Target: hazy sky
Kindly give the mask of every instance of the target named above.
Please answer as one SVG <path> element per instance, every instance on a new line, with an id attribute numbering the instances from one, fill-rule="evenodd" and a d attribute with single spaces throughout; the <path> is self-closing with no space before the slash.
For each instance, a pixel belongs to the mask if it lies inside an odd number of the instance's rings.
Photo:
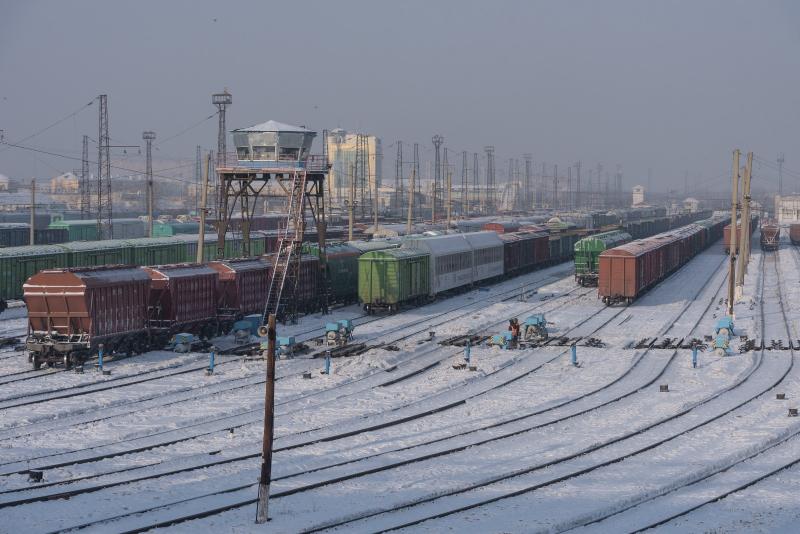
<path id="1" fill-rule="evenodd" d="M 481 151 L 486 144 L 496 145 L 499 168 L 510 158 L 531 152 L 537 165 L 557 163 L 561 169 L 580 159 L 587 169 L 602 161 L 608 169 L 622 163 L 626 186 L 644 180 L 651 166 L 656 186 L 682 188 L 686 168 L 693 182 L 708 183 L 730 171 L 730 151 L 736 146 L 772 161 L 783 151 L 788 169 L 800 169 L 800 3 L 792 1 L 493 1 L 234 2 L 183 1 L 0 1 L 0 126 L 7 142 L 20 140 L 80 108 L 100 93 L 108 93 L 112 139 L 119 144 L 140 144 L 142 130 L 156 130 L 157 156 L 193 159 L 195 145 L 216 146 L 215 119 L 158 146 L 158 142 L 213 114 L 210 95 L 227 87 L 235 99 L 228 116 L 229 129 L 273 119 L 314 128 L 364 129 L 384 139 L 384 176 L 394 176 L 394 140 L 422 143 L 424 159 L 430 157 L 432 134 L 441 133 L 451 150 Z M 97 135 L 96 104 L 24 144 L 77 157 L 82 134 Z M 78 167 L 80 163 L 0 146 L 0 172 L 17 179 Z M 760 170 L 766 181 L 776 174 L 766 166 Z"/>

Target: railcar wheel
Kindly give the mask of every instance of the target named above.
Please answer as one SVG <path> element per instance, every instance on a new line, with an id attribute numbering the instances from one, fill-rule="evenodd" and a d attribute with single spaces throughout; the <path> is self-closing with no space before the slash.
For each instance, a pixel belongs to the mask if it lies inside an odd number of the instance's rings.
<path id="1" fill-rule="evenodd" d="M 71 368 L 72 358 L 71 360 L 71 355 L 68 353 L 63 356 L 63 362 L 65 370 Z"/>

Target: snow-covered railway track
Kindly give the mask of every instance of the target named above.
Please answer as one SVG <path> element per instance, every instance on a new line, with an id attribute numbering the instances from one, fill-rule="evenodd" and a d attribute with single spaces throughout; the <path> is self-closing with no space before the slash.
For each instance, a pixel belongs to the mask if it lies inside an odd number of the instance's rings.
<path id="1" fill-rule="evenodd" d="M 374 472 L 382 469 L 370 469 L 365 472 L 361 472 L 355 473 L 350 476 L 339 477 L 338 479 L 332 479 L 324 480 L 310 486 L 297 488 L 286 492 L 280 492 L 274 495 L 275 497 L 286 496 L 303 491 L 324 485 L 330 484 L 355 477 L 356 476 L 363 476 L 370 473 L 370 472 Z M 243 488 L 249 487 L 251 485 L 246 485 L 241 488 L 230 488 L 226 490 L 222 493 L 226 493 L 236 491 Z M 414 462 L 421 461 L 425 459 L 424 457 L 416 459 L 412 457 L 408 462 L 403 462 L 403 464 L 406 464 Z M 653 377 L 651 377 L 649 383 L 653 383 L 653 381 L 657 379 L 663 373 L 663 369 L 662 371 L 658 373 Z M 280 477 L 283 478 L 289 478 L 303 474 L 302 472 L 297 474 L 290 477 Z M 388 466 L 384 468 L 386 469 L 394 467 L 397 467 L 397 464 L 393 466 Z M 453 451 L 445 451 L 440 454 L 445 454 Z M 714 299 L 709 299 L 709 306 L 713 300 Z M 215 508 L 214 513 L 221 511 Z M 258 455 L 250 455 L 247 457 L 253 457 Z M 634 388 L 634 391 L 628 394 L 631 394 L 638 389 Z M 569 417 L 573 417 L 579 414 L 574 414 Z M 433 457 L 441 455 L 439 454 L 434 454 Z M 239 506 L 243 505 L 248 503 L 240 503 Z M 474 446 L 474 442 L 473 444 L 467 445 L 465 446 Z M 585 411 L 589 411 L 595 408 L 591 408 Z M 315 469 L 312 471 L 319 471 L 319 469 Z M 688 307 L 690 303 L 687 303 L 686 307 Z M 465 447 L 460 447 L 461 451 Z M 223 460 L 223 462 L 227 462 L 227 460 Z M 281 449 L 280 448 L 275 450 L 277 451 Z M 608 402 L 614 402 L 612 400 Z M 500 437 L 495 439 L 501 439 Z M 434 440 L 437 441 L 442 441 L 440 440 Z M 347 463 L 352 463 L 350 462 L 344 462 Z M 584 411 L 580 413 L 585 413 Z M 707 306 L 706 309 L 709 307 Z"/>
<path id="2" fill-rule="evenodd" d="M 615 531 L 638 532 L 662 526 L 681 518 L 691 519 L 690 515 L 704 507 L 747 489 L 785 470 L 800 464 L 800 425 L 784 425 L 774 435 L 749 447 L 742 452 L 725 457 L 709 468 L 685 476 L 677 482 L 597 517 L 581 526 L 590 525 L 601 531 L 613 521 Z M 768 255 L 776 276 L 778 288 L 775 292 L 782 322 L 767 321 L 765 317 L 763 297 L 761 315 L 764 337 L 774 336 L 779 339 L 785 336 L 791 337 L 791 324 L 783 296 L 789 294 L 778 266 L 781 249 Z M 795 269 L 800 269 L 800 254 L 791 246 Z M 794 364 L 795 352 L 789 348 L 791 361 L 790 368 Z M 769 315 L 776 314 L 772 310 Z"/>
<path id="3" fill-rule="evenodd" d="M 461 520 L 475 529 L 475 521 L 499 519 L 492 528 L 508 528 L 501 520 L 514 507 L 524 506 L 532 517 L 543 518 L 538 527 L 550 531 L 563 531 L 589 525 L 599 532 L 638 531 L 662 525 L 730 494 L 736 490 L 732 483 L 747 487 L 773 474 L 798 463 L 797 452 L 800 447 L 800 427 L 788 424 L 784 411 L 770 399 L 771 393 L 797 386 L 799 379 L 794 363 L 794 355 L 785 353 L 775 356 L 761 350 L 759 358 L 771 367 L 774 378 L 755 391 L 742 391 L 719 398 L 734 403 L 723 411 L 699 422 L 673 437 L 667 437 L 624 457 L 609 460 L 599 467 L 637 457 L 641 465 L 626 465 L 613 472 L 597 473 L 593 480 L 559 486 L 535 501 L 531 498 L 511 502 L 492 510 L 486 508 L 510 497 L 522 496 L 550 485 L 544 483 L 518 489 L 525 484 L 523 480 L 516 479 L 517 490 L 506 495 L 497 495 L 499 488 L 494 488 L 494 498 L 474 502 L 445 512 L 404 523 L 393 523 L 379 527 L 381 531 L 416 525 L 426 520 L 452 516 L 463 511 L 461 516 L 449 517 L 447 527 L 458 531 Z M 660 478 L 668 483 L 661 487 L 651 490 L 647 481 L 655 476 L 647 476 L 634 486 L 644 486 L 643 495 L 621 497 L 616 505 L 599 511 L 593 508 L 604 500 L 595 495 L 604 493 L 603 488 L 627 488 L 626 482 L 615 480 L 632 472 L 652 473 L 655 468 L 650 456 L 638 457 L 639 452 L 655 453 L 656 447 L 680 438 L 680 443 L 672 443 L 672 447 L 681 452 L 674 452 L 666 458 L 687 456 L 685 449 L 718 437 L 742 425 L 749 426 L 748 418 L 758 420 L 764 410 L 772 413 L 773 422 L 767 421 L 755 436 L 767 433 L 769 439 L 748 445 L 733 439 L 734 450 L 718 460 L 709 462 L 697 472 L 676 476 L 674 464 L 667 463 Z M 754 479 L 744 481 L 749 475 L 743 476 L 739 466 L 761 456 L 762 452 L 771 455 L 762 462 L 769 473 L 759 471 Z M 706 484 L 689 495 L 686 489 L 715 476 L 730 478 L 729 486 L 712 494 Z M 559 513 L 553 499 L 568 499 L 575 504 L 567 510 L 561 508 L 562 521 L 548 517 Z M 778 324 L 765 321 L 761 321 L 765 326 L 764 335 L 782 335 Z M 794 453 L 788 462 L 780 452 L 782 447 L 791 447 Z M 681 510 L 653 523 L 653 517 L 663 517 L 666 510 Z M 784 327 L 788 328 L 783 302 L 779 300 Z M 567 474 L 556 481 L 568 484 L 574 476 Z M 582 476 L 596 470 L 593 465 L 578 473 Z M 637 510 L 620 518 L 615 516 L 631 509 Z M 577 518 L 571 517 L 575 510 L 584 511 Z M 480 507 L 480 513 L 472 514 L 465 513 Z M 529 522 L 525 529 L 536 529 Z M 725 393 L 732 392 L 737 388 L 727 388 Z M 577 490 L 580 496 L 568 496 Z M 667 456 L 668 452 L 661 452 L 659 457 Z M 720 447 L 706 446 L 711 451 Z M 771 298 L 782 295 L 779 290 Z M 767 315 L 777 314 L 773 309 Z M 429 528 L 437 529 L 434 522 Z M 376 530 L 373 523 L 369 529 Z"/>
<path id="4" fill-rule="evenodd" d="M 75 414 L 60 412 L 56 421 L 50 417 L 24 425 L 10 427 L 0 431 L 0 441 L 29 435 L 35 432 L 50 432 L 58 428 L 63 428 L 74 425 L 98 422 L 133 413 L 141 409 L 143 405 L 150 406 L 160 402 L 159 406 L 167 406 L 182 402 L 193 401 L 209 396 L 262 384 L 265 380 L 261 375 L 222 380 L 221 382 L 230 383 L 230 388 L 220 387 L 220 381 L 192 395 L 188 395 L 186 386 L 177 392 L 169 391 L 160 393 L 136 400 L 126 399 L 117 406 L 107 401 L 102 406 L 102 415 L 98 415 L 91 410 L 81 406 L 77 409 Z M 379 370 L 342 381 L 333 387 L 298 394 L 279 402 L 278 406 L 298 404 L 294 411 L 314 407 L 308 403 L 320 396 L 319 402 L 329 403 L 339 398 L 352 395 L 359 391 L 359 387 L 367 388 L 376 386 L 368 381 L 374 380 L 378 386 L 385 386 L 392 382 L 397 382 L 433 367 L 445 359 L 445 357 L 411 367 L 411 372 L 404 372 L 388 382 L 384 382 L 385 371 Z M 436 323 L 427 323 L 421 327 L 383 344 L 392 344 L 426 331 L 431 327 L 462 317 L 473 312 L 474 303 L 469 303 L 470 309 L 454 317 L 449 314 L 461 310 L 466 306 L 461 306 L 430 316 L 439 318 Z M 565 298 L 573 299 L 572 294 L 579 291 L 578 298 L 591 290 L 579 292 L 580 288 L 575 288 L 547 301 L 539 301 L 533 309 L 556 306 Z M 516 298 L 521 287 L 516 287 L 493 296 L 501 302 Z M 537 290 L 548 282 L 552 274 L 542 279 L 537 280 L 535 286 L 529 281 L 524 287 Z M 419 358 L 418 354 L 404 360 L 398 360 L 394 367 L 401 367 Z M 277 375 L 276 380 L 303 374 L 293 371 Z M 241 360 L 240 357 L 217 364 L 224 365 Z M 193 369 L 202 370 L 206 367 L 201 364 Z M 249 411 L 253 413 L 259 413 L 261 408 Z M 400 331 L 408 325 L 391 331 Z M 293 364 L 299 360 L 289 360 Z M 341 391 L 334 395 L 333 390 Z"/>
<path id="5" fill-rule="evenodd" d="M 64 453 L 54 453 L 34 458 L 28 458 L 0 464 L 0 476 L 12 475 L 27 472 L 31 462 L 40 461 L 38 469 L 53 469 L 73 465 L 92 462 L 127 454 L 145 451 L 158 447 L 168 446 L 223 431 L 239 428 L 261 422 L 264 408 L 260 407 L 242 412 L 195 423 L 187 426 L 119 441 L 104 445 L 75 450 Z M 394 383 L 403 378 L 416 375 L 420 371 L 431 367 L 430 359 L 435 363 L 453 356 L 453 352 L 442 356 L 438 354 L 440 347 L 436 346 L 425 352 L 431 357 L 427 360 L 418 361 L 404 370 L 400 376 L 383 372 L 383 376 L 370 375 L 381 380 L 376 383 L 362 384 L 363 389 L 355 389 L 356 384 L 351 383 L 352 389 L 344 392 L 337 391 L 346 387 L 328 389 L 321 392 L 328 395 L 318 401 L 327 403 L 345 396 L 361 394 L 364 389 L 379 388 L 387 384 Z M 305 409 L 307 399 L 291 399 L 276 403 L 284 410 L 278 410 L 276 415 L 281 416 Z M 561 301 L 555 299 L 541 302 L 531 309 L 539 309 L 543 306 L 558 306 Z M 310 432 L 337 429 L 335 424 L 293 434 L 304 435 Z M 87 451 L 110 450 L 114 451 L 106 454 L 86 455 Z M 185 430 L 202 427 L 203 431 L 185 434 Z M 464 402 L 458 401 L 440 408 L 446 409 Z M 321 439 L 331 439 L 331 433 L 324 438 L 307 438 L 312 442 Z M 51 462 L 46 465 L 41 464 L 42 459 Z M 121 449 L 124 444 L 130 444 L 129 448 Z M 569 292 L 582 291 L 579 287 Z M 396 419 L 393 424 L 400 424 Z"/>

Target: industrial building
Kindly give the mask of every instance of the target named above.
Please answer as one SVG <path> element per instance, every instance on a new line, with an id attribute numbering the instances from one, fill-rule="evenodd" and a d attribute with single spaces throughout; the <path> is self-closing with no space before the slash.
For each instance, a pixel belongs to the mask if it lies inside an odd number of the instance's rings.
<path id="1" fill-rule="evenodd" d="M 775 217 L 780 225 L 786 225 L 794 223 L 800 223 L 800 195 L 783 195 L 785 196 L 776 195 L 774 203 Z"/>
<path id="2" fill-rule="evenodd" d="M 382 171 L 383 155 L 381 139 L 374 135 L 346 131 L 342 129 L 333 129 L 328 135 L 326 148 L 331 167 L 328 186 L 333 198 L 337 200 L 346 199 L 348 195 L 349 181 L 349 175 L 352 166 L 353 172 L 369 187 L 369 191 L 374 191 L 376 182 L 379 188 L 382 183 Z"/>

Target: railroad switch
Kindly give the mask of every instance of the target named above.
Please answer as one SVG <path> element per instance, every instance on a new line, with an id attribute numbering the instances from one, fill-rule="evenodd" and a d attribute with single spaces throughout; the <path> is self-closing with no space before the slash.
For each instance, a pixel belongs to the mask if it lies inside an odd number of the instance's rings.
<path id="1" fill-rule="evenodd" d="M 668 384 L 661 384 L 659 387 L 659 391 L 662 392 L 669 392 L 669 388 Z"/>

